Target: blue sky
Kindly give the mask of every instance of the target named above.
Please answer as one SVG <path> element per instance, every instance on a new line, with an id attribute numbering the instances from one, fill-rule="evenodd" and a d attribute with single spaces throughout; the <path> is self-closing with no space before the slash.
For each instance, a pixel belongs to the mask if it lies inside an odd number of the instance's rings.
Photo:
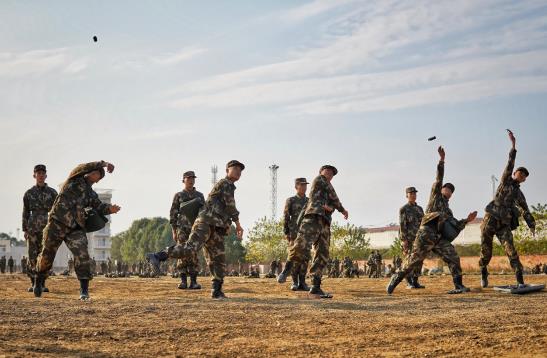
<path id="1" fill-rule="evenodd" d="M 384 225 L 397 220 L 398 209 L 404 202 L 404 186 L 414 185 L 420 190 L 419 201 L 424 205 L 435 174 L 436 145 L 444 144 L 447 151 L 446 178 L 457 186 L 451 205 L 458 217 L 484 208 L 491 196 L 490 175 L 501 175 L 510 145 L 504 128 L 514 129 L 518 148 L 517 164 L 527 166 L 532 174 L 523 189 L 530 203 L 546 202 L 547 158 L 544 147 L 547 130 L 547 4 L 543 1 L 335 1 L 196 1 L 38 2 L 3 1 L 0 5 L 0 165 L 4 168 L 0 190 L 0 231 L 14 232 L 19 225 L 23 192 L 32 185 L 32 166 L 44 162 L 49 168 L 49 184 L 58 186 L 77 163 L 103 159 L 118 165 L 115 172 L 97 186 L 114 189 L 114 201 L 124 208 L 112 221 L 115 233 L 127 228 L 135 218 L 168 215 L 172 195 L 179 189 L 182 172 L 194 169 L 198 175 L 197 188 L 207 194 L 210 188 L 210 165 L 217 164 L 221 171 L 228 160 L 237 158 L 248 165 L 235 193 L 244 226 L 248 229 L 257 218 L 269 214 L 269 164 L 279 164 L 278 214 L 286 197 L 292 195 L 293 178 L 303 176 L 313 179 L 322 163 L 333 163 L 341 171 L 333 183 L 350 214 L 350 222 L 359 225 Z M 435 134 L 437 142 L 426 140 Z"/>

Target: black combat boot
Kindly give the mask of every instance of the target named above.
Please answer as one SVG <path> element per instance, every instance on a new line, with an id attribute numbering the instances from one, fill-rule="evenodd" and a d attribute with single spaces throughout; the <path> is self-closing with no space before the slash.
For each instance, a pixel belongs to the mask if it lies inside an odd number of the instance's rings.
<path id="1" fill-rule="evenodd" d="M 403 273 L 400 272 L 393 275 L 392 276 L 386 290 L 388 294 L 392 294 L 397 285 L 404 279 L 404 277 Z"/>
<path id="2" fill-rule="evenodd" d="M 195 290 L 200 289 L 201 289 L 201 285 L 197 283 L 197 273 L 191 273 L 190 276 L 190 284 L 189 289 Z"/>
<path id="3" fill-rule="evenodd" d="M 187 279 L 187 275 L 184 273 L 180 273 L 181 281 L 177 287 L 180 289 L 186 289 L 188 288 Z"/>
<path id="4" fill-rule="evenodd" d="M 453 281 L 455 288 L 452 292 L 451 290 L 450 293 L 459 293 L 468 292 L 471 290 L 470 289 L 463 285 L 462 278 L 461 274 L 457 276 L 453 276 Z"/>
<path id="5" fill-rule="evenodd" d="M 39 273 L 35 275 L 35 277 L 33 290 L 35 297 L 41 297 L 42 294 L 43 284 L 45 280 L 45 274 Z"/>
<path id="6" fill-rule="evenodd" d="M 34 276 L 30 276 L 31 281 L 31 285 L 28 289 L 27 291 L 29 292 L 33 292 L 35 279 Z"/>
<path id="7" fill-rule="evenodd" d="M 425 289 L 425 286 L 421 285 L 418 280 L 419 278 L 419 276 L 414 276 L 411 278 L 412 284 L 414 289 Z"/>
<path id="8" fill-rule="evenodd" d="M 224 293 L 222 291 L 222 282 L 218 280 L 213 280 L 212 283 L 211 297 L 214 299 L 226 299 L 226 297 Z"/>
<path id="9" fill-rule="evenodd" d="M 290 287 L 292 291 L 298 291 L 299 289 L 299 275 L 293 271 L 291 274 L 292 279 L 292 283 L 291 287 Z"/>
<path id="10" fill-rule="evenodd" d="M 518 271 L 515 273 L 517 284 L 520 285 L 525 285 L 524 282 L 523 276 L 523 272 L 522 271 Z"/>
<path id="11" fill-rule="evenodd" d="M 409 275 L 408 274 L 405 278 L 405 279 L 407 283 L 407 289 L 413 289 L 415 288 L 413 284 L 412 277 Z"/>
<path id="12" fill-rule="evenodd" d="M 489 273 L 488 272 L 487 267 L 482 267 L 481 270 L 481 287 L 483 288 L 487 288 L 489 283 L 488 281 L 488 277 Z"/>
<path id="13" fill-rule="evenodd" d="M 277 280 L 278 283 L 282 283 L 286 282 L 287 277 L 291 271 L 291 270 L 293 266 L 293 262 L 291 261 L 287 261 L 284 268 L 282 272 L 278 275 Z"/>
<path id="14" fill-rule="evenodd" d="M 84 300 L 89 300 L 90 296 L 89 295 L 89 280 L 87 279 L 80 279 L 80 300 L 86 301 Z"/>
<path id="15" fill-rule="evenodd" d="M 45 277 L 43 281 L 42 288 L 42 292 L 47 293 L 49 293 L 49 289 L 46 287 L 45 283 L 47 279 L 47 277 Z"/>
<path id="16" fill-rule="evenodd" d="M 168 253 L 165 251 L 161 251 L 157 253 L 150 253 L 146 254 L 146 259 L 149 263 L 152 269 L 153 273 L 157 276 L 161 275 L 161 270 L 160 266 L 161 262 L 166 261 L 168 258 Z"/>
<path id="17" fill-rule="evenodd" d="M 320 286 L 321 286 L 321 277 L 319 276 L 314 275 L 312 279 L 312 286 L 309 292 L 310 295 L 313 295 L 319 298 L 331 298 L 334 297 L 330 294 L 323 291 Z"/>
<path id="18" fill-rule="evenodd" d="M 298 279 L 299 277 L 299 281 L 298 290 L 301 291 L 310 291 L 311 288 L 307 285 L 305 281 L 306 279 L 306 273 L 300 273 Z"/>

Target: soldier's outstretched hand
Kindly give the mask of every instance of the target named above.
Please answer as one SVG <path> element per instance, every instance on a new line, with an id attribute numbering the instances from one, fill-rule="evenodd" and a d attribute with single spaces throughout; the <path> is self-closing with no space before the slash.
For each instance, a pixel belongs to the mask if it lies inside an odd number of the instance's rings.
<path id="1" fill-rule="evenodd" d="M 117 205 L 116 206 L 115 204 L 111 206 L 110 211 L 111 214 L 115 214 L 119 212 L 121 209 L 121 207 Z"/>
<path id="2" fill-rule="evenodd" d="M 345 209 L 343 213 L 342 213 L 345 220 L 347 220 L 349 215 L 348 211 L 346 210 Z"/>
<path id="3" fill-rule="evenodd" d="M 443 147 L 441 146 L 438 147 L 438 152 L 440 156 L 441 161 L 444 161 L 445 159 L 445 151 Z"/>
<path id="4" fill-rule="evenodd" d="M 107 171 L 108 173 L 112 173 L 113 172 L 115 167 L 114 166 L 112 163 L 107 162 L 106 165 Z"/>
<path id="5" fill-rule="evenodd" d="M 476 211 L 474 211 L 469 214 L 467 218 L 467 222 L 469 223 L 475 220 L 477 216 L 478 212 Z"/>
<path id="6" fill-rule="evenodd" d="M 509 137 L 509 139 L 510 139 L 512 143 L 512 147 L 515 148 L 516 140 L 516 139 L 512 131 L 508 129 L 507 129 Z"/>

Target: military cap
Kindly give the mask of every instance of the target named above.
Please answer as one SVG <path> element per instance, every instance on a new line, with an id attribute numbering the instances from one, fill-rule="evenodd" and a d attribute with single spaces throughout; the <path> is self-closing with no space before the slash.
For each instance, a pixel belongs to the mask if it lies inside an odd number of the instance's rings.
<path id="1" fill-rule="evenodd" d="M 447 188 L 451 190 L 451 191 L 453 194 L 455 190 L 455 186 L 451 183 L 445 183 L 443 186 L 443 188 Z"/>
<path id="2" fill-rule="evenodd" d="M 242 163 L 236 160 L 230 160 L 226 165 L 226 169 L 230 168 L 231 167 L 238 166 L 243 170 L 245 169 L 245 165 Z"/>
<path id="3" fill-rule="evenodd" d="M 328 165 L 324 165 L 321 167 L 319 172 L 320 172 L 325 169 L 329 169 L 332 170 L 334 175 L 335 175 L 339 172 L 338 171 L 334 166 L 330 165 L 326 164 Z"/>
<path id="4" fill-rule="evenodd" d="M 306 179 L 307 178 L 296 178 L 295 181 L 295 185 L 302 184 L 309 184 Z"/>
<path id="5" fill-rule="evenodd" d="M 529 175 L 529 171 L 524 167 L 519 167 L 514 171 L 518 171 L 522 172 L 527 178 Z"/>
<path id="6" fill-rule="evenodd" d="M 406 191 L 407 195 L 409 193 L 416 193 L 418 192 L 415 187 L 407 187 L 405 191 Z"/>
<path id="7" fill-rule="evenodd" d="M 35 173 L 39 171 L 43 171 L 46 172 L 46 166 L 42 164 L 39 164 L 34 167 L 34 171 Z"/>
<path id="8" fill-rule="evenodd" d="M 196 178 L 195 172 L 193 171 L 188 171 L 183 174 L 183 179 L 188 178 Z"/>

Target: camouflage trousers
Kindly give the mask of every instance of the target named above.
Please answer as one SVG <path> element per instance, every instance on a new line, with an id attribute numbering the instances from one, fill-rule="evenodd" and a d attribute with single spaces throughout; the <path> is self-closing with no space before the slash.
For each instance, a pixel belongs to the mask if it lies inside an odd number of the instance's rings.
<path id="1" fill-rule="evenodd" d="M 479 264 L 481 268 L 487 267 L 492 257 L 493 241 L 494 234 L 496 236 L 504 248 L 511 266 L 515 272 L 522 272 L 523 268 L 521 263 L 513 241 L 513 235 L 510 226 L 501 224 L 499 221 L 487 213 L 481 225 L 481 254 Z"/>
<path id="2" fill-rule="evenodd" d="M 42 249 L 42 232 L 35 233 L 27 232 L 25 234 L 26 243 L 27 243 L 28 254 L 27 273 L 30 278 L 36 273 L 36 265 L 38 256 Z"/>
<path id="3" fill-rule="evenodd" d="M 303 263 L 299 263 L 295 262 L 293 264 L 292 272 L 293 274 L 302 275 L 306 275 L 308 270 L 309 260 L 308 260 Z M 290 238 L 292 239 L 288 241 L 288 248 L 289 252 L 288 259 L 289 261 L 290 252 L 292 248 L 295 245 L 296 237 L 293 238 Z M 309 251 L 308 253 L 308 257 L 311 257 L 311 253 Z M 311 251 L 311 247 L 310 245 L 310 249 Z"/>
<path id="4" fill-rule="evenodd" d="M 408 242 L 408 246 L 407 250 L 403 250 L 403 253 L 407 259 L 407 260 L 411 258 L 410 257 L 412 253 L 414 245 L 416 240 L 415 239 L 413 240 L 409 240 Z M 421 275 L 423 264 L 423 260 L 415 269 L 411 274 L 412 277 L 417 277 Z"/>
<path id="5" fill-rule="evenodd" d="M 444 262 L 448 265 L 452 276 L 461 276 L 462 274 L 460 259 L 454 247 L 450 241 L 440 238 L 440 236 L 436 230 L 429 227 L 422 227 L 419 230 L 415 239 L 413 249 L 405 264 L 400 272 L 403 272 L 405 277 L 413 273 L 424 264 L 423 262 L 429 253 L 432 252 L 440 256 Z"/>
<path id="6" fill-rule="evenodd" d="M 169 248 L 168 253 L 169 257 L 180 259 L 184 261 L 189 260 L 191 261 L 193 257 L 197 257 L 197 252 L 204 247 L 205 258 L 213 279 L 222 282 L 225 275 L 226 264 L 224 240 L 226 233 L 226 229 L 205 223 L 198 218 L 195 222 L 189 237 L 185 244 L 178 244 Z"/>
<path id="7" fill-rule="evenodd" d="M 318 277 L 322 276 L 323 270 L 327 265 L 329 257 L 330 235 L 330 224 L 324 217 L 317 215 L 306 215 L 302 221 L 298 234 L 293 246 L 289 249 L 289 260 L 300 266 L 307 264 L 312 258 L 312 263 L 309 271 L 311 275 Z M 313 257 L 311 257 L 311 250 L 313 247 Z"/>
<path id="8" fill-rule="evenodd" d="M 88 241 L 85 230 L 78 228 L 71 228 L 66 226 L 55 220 L 49 220 L 43 232 L 42 250 L 37 259 L 36 270 L 39 273 L 48 273 L 52 268 L 57 251 L 63 241 L 74 256 L 74 261 L 75 271 L 78 279 L 85 279 L 90 280 L 94 277 L 91 272 L 91 260 L 88 251 Z"/>
<path id="9" fill-rule="evenodd" d="M 176 265 L 176 269 L 182 274 L 192 275 L 193 274 L 197 274 L 199 265 L 198 260 L 197 251 L 191 252 L 189 257 L 182 259 L 178 259 Z M 191 230 L 177 229 L 177 235 L 178 239 L 176 241 L 178 245 L 185 245 L 188 240 Z"/>

